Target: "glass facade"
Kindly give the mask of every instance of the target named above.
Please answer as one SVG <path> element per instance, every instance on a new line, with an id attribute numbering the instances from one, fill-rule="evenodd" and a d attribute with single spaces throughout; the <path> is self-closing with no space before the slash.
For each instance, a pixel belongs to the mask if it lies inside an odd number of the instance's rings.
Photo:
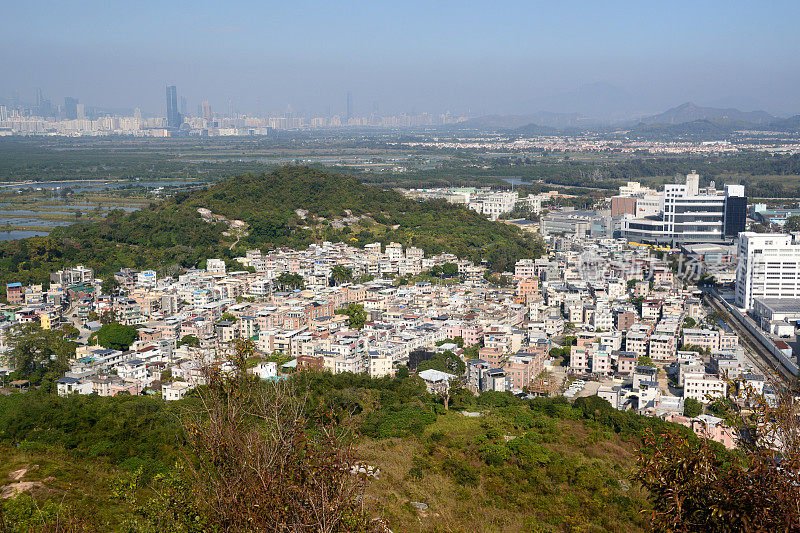
<path id="1" fill-rule="evenodd" d="M 725 204 L 725 235 L 735 237 L 741 232 L 745 231 L 745 227 L 747 208 L 747 197 L 727 196 Z"/>

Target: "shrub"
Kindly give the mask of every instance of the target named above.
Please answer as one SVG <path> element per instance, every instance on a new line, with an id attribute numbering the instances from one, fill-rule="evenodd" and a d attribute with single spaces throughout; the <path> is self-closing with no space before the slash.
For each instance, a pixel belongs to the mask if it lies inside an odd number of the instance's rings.
<path id="1" fill-rule="evenodd" d="M 488 466 L 500 466 L 504 464 L 509 460 L 511 456 L 508 449 L 505 444 L 497 444 L 487 443 L 479 448 L 479 455 Z"/>
<path id="2" fill-rule="evenodd" d="M 450 475 L 457 484 L 464 486 L 477 487 L 479 483 L 480 479 L 479 473 L 475 467 L 469 464 L 449 458 L 443 464 L 443 470 L 446 474 Z"/>

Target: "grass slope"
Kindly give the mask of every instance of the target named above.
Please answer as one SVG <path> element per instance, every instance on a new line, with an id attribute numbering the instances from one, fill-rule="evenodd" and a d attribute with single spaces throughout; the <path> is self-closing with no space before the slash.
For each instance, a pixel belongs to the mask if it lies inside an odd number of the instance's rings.
<path id="1" fill-rule="evenodd" d="M 381 477 L 370 487 L 369 496 L 375 507 L 397 531 L 602 531 L 641 531 L 646 529 L 646 518 L 642 513 L 648 506 L 645 493 L 630 480 L 635 463 L 634 446 L 613 434 L 592 428 L 583 422 L 539 416 L 533 419 L 534 427 L 526 430 L 514 425 L 502 414 L 489 412 L 486 418 L 468 418 L 458 412 L 441 416 L 419 437 L 366 440 L 359 449 L 366 461 L 381 466 Z M 410 502 L 422 502 L 429 506 L 427 510 L 417 510 Z"/>
<path id="2" fill-rule="evenodd" d="M 486 393 L 476 397 L 461 390 L 451 399 L 453 410 L 445 411 L 438 398 L 426 394 L 424 384 L 417 377 L 374 380 L 361 375 L 304 374 L 295 383 L 309 394 L 309 405 L 347 414 L 357 429 L 357 455 L 381 471 L 379 478 L 369 484 L 365 500 L 371 513 L 385 517 L 394 531 L 646 531 L 647 495 L 632 478 L 636 450 L 644 429 L 672 426 L 659 420 L 613 410 L 609 404 L 597 398 L 582 399 L 571 405 L 562 398 L 523 401 L 504 393 Z M 0 493 L 17 483 L 9 474 L 28 467 L 21 481 L 37 483 L 21 497 L 0 500 L 0 517 L 14 524 L 37 519 L 36 507 L 50 509 L 50 518 L 60 512 L 100 530 L 117 530 L 121 524 L 147 521 L 157 500 L 151 488 L 158 476 L 175 474 L 175 465 L 186 457 L 179 418 L 182 411 L 195 405 L 192 398 L 169 404 L 152 397 L 56 397 L 40 390 L 0 397 Z M 427 510 L 417 510 L 410 502 L 427 503 Z M 460 410 L 482 413 L 480 417 L 466 417 Z"/>

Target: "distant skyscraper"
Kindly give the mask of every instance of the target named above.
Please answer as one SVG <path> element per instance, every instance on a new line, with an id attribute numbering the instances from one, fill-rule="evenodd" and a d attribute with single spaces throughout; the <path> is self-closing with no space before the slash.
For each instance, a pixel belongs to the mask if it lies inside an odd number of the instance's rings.
<path id="1" fill-rule="evenodd" d="M 166 87 L 166 109 L 167 127 L 176 129 L 180 127 L 182 123 L 182 118 L 178 110 L 177 90 L 175 85 Z"/>
<path id="2" fill-rule="evenodd" d="M 36 88 L 36 106 L 35 111 L 37 115 L 42 116 L 52 116 L 52 107 L 51 102 L 43 97 L 43 93 L 41 88 Z"/>
<path id="3" fill-rule="evenodd" d="M 201 105 L 202 115 L 203 118 L 208 121 L 212 120 L 212 112 L 210 104 L 208 101 L 203 101 Z"/>
<path id="4" fill-rule="evenodd" d="M 348 123 L 352 117 L 353 107 L 352 94 L 348 91 L 346 95 L 346 107 L 345 122 Z"/>
<path id="5" fill-rule="evenodd" d="M 67 119 L 74 120 L 78 118 L 78 99 L 73 97 L 65 97 L 64 110 L 65 115 Z"/>
<path id="6" fill-rule="evenodd" d="M 187 114 L 187 100 L 185 96 L 180 97 L 180 111 L 181 115 L 186 116 Z"/>

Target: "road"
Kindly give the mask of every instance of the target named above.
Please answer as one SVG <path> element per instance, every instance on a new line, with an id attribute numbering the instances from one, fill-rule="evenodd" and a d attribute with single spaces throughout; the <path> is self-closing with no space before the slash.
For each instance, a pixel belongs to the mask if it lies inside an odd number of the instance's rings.
<path id="1" fill-rule="evenodd" d="M 705 300 L 710 307 L 725 317 L 725 322 L 739 337 L 740 342 L 744 345 L 746 354 L 751 355 L 748 359 L 767 378 L 772 378 L 784 385 L 790 385 L 795 378 L 772 354 L 772 353 L 728 312 L 713 293 L 705 292 Z"/>

